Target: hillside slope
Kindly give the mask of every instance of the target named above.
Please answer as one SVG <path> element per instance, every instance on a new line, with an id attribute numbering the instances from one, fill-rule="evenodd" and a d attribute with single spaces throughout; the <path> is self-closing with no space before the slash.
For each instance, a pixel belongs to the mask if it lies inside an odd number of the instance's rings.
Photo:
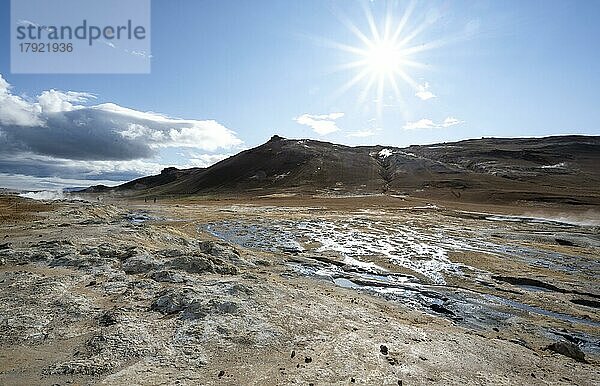
<path id="1" fill-rule="evenodd" d="M 353 147 L 312 140 L 295 140 L 274 136 L 265 144 L 242 152 L 205 169 L 165 169 L 160 175 L 141 178 L 120 186 L 113 190 L 144 195 L 261 195 L 279 193 L 316 194 L 407 194 L 415 196 L 434 197 L 471 201 L 534 201 L 596 205 L 600 203 L 600 137 L 584 136 L 563 136 L 540 138 L 514 139 L 486 138 L 449 143 L 401 148 L 377 146 Z"/>

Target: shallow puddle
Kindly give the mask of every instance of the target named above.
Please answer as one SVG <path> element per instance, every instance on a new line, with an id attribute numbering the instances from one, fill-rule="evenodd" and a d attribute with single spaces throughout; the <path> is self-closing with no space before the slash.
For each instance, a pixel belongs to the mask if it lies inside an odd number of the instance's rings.
<path id="1" fill-rule="evenodd" d="M 249 248 L 272 252 L 302 252 L 325 253 L 337 256 L 346 264 L 368 270 L 383 272 L 388 270 L 370 261 L 375 258 L 379 259 L 384 258 L 390 263 L 415 272 L 427 278 L 434 283 L 445 284 L 444 274 L 461 274 L 461 266 L 448 260 L 448 249 L 459 250 L 459 246 L 445 245 L 436 245 L 431 243 L 432 237 L 417 231 L 410 226 L 396 224 L 392 226 L 385 223 L 358 218 L 340 222 L 322 220 L 261 222 L 229 221 L 206 224 L 206 231 L 219 238 Z"/>
<path id="2" fill-rule="evenodd" d="M 448 254 L 452 252 L 472 252 L 525 262 L 529 265 L 577 275 L 593 281 L 600 268 L 598 261 L 585 256 L 561 253 L 537 246 L 543 238 L 553 241 L 553 234 L 562 234 L 567 226 L 576 234 L 580 243 L 586 243 L 593 248 L 600 244 L 600 239 L 594 235 L 594 228 L 579 228 L 572 224 L 518 218 L 489 216 L 478 219 L 442 216 L 435 207 L 434 212 L 412 211 L 401 218 L 378 211 L 359 210 L 350 215 L 330 215 L 326 219 L 314 220 L 314 214 L 295 220 L 284 220 L 241 216 L 240 219 L 221 221 L 204 224 L 200 228 L 216 237 L 251 249 L 300 257 L 286 264 L 297 274 L 329 281 L 341 287 L 368 293 L 421 310 L 448 318 L 459 324 L 476 329 L 489 329 L 496 326 L 510 325 L 514 319 L 534 314 L 574 325 L 580 324 L 596 328 L 600 326 L 598 321 L 551 311 L 506 298 L 501 293 L 490 295 L 463 288 L 445 286 L 449 277 L 458 277 L 495 288 L 488 272 L 451 261 Z M 523 285 L 513 287 L 517 296 L 520 290 L 532 294 L 550 291 L 544 288 Z M 586 343 L 586 351 L 597 352 L 596 338 L 580 333 Z M 477 277 L 469 280 L 465 276 L 468 271 Z M 303 263 L 302 258 L 312 263 Z"/>

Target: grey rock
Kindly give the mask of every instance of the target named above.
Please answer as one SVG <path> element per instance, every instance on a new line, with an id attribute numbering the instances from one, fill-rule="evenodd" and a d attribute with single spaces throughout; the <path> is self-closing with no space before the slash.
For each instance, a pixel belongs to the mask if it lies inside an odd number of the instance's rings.
<path id="1" fill-rule="evenodd" d="M 163 249 L 165 250 L 158 251 L 157 254 L 162 257 L 167 258 L 173 258 L 183 256 L 187 254 L 185 251 L 178 249 Z"/>
<path id="2" fill-rule="evenodd" d="M 234 314 L 238 313 L 240 306 L 237 302 L 219 299 L 212 299 L 208 300 L 195 291 L 189 288 L 182 289 L 170 289 L 165 291 L 159 297 L 155 299 L 151 306 L 151 309 L 167 315 L 181 312 L 184 319 L 202 319 L 211 314 Z"/>
<path id="3" fill-rule="evenodd" d="M 48 251 L 43 251 L 37 250 L 35 251 L 27 251 L 23 254 L 22 255 L 26 256 L 26 259 L 31 262 L 44 262 L 49 260 L 53 257 L 52 253 Z M 55 254 L 54 258 L 58 256 L 55 255 L 65 256 L 62 254 Z"/>
<path id="4" fill-rule="evenodd" d="M 192 273 L 215 272 L 213 263 L 210 259 L 198 256 L 181 256 L 169 261 L 166 265 L 170 268 L 187 272 L 188 273 Z"/>
<path id="5" fill-rule="evenodd" d="M 565 341 L 558 341 L 547 346 L 546 349 L 571 358 L 583 363 L 588 363 L 585 359 L 585 355 L 577 345 L 573 343 Z"/>
<path id="6" fill-rule="evenodd" d="M 217 273 L 227 275 L 235 275 L 239 272 L 236 266 L 221 261 L 217 261 L 217 264 L 215 264 L 214 272 Z"/>
<path id="7" fill-rule="evenodd" d="M 171 289 L 164 292 L 157 298 L 154 301 L 151 306 L 151 310 L 159 312 L 163 314 L 172 314 L 177 313 L 185 309 L 194 302 L 196 295 L 195 291 L 185 288 L 187 289 L 175 290 Z"/>
<path id="8" fill-rule="evenodd" d="M 202 319 L 211 313 L 211 306 L 206 302 L 199 299 L 192 302 L 183 310 L 182 317 L 185 319 Z"/>
<path id="9" fill-rule="evenodd" d="M 118 323 L 119 319 L 118 314 L 114 311 L 104 311 L 98 318 L 98 324 L 103 327 L 106 327 L 114 325 Z"/>
<path id="10" fill-rule="evenodd" d="M 439 313 L 453 316 L 456 314 L 455 313 L 444 306 L 436 303 L 434 303 L 430 305 L 430 309 L 437 313 Z"/>
<path id="11" fill-rule="evenodd" d="M 114 277 L 102 283 L 102 288 L 105 294 L 110 295 L 118 295 L 123 294 L 127 292 L 129 288 L 129 283 L 125 277 Z"/>
<path id="12" fill-rule="evenodd" d="M 125 318 L 122 323 L 113 324 L 96 332 L 83 344 L 78 346 L 72 359 L 52 366 L 45 371 L 46 374 L 67 375 L 89 375 L 94 376 L 106 374 L 123 365 L 138 358 L 156 355 L 157 351 L 155 340 L 144 327 L 142 323 L 132 323 Z"/>
<path id="13" fill-rule="evenodd" d="M 382 355 L 388 355 L 388 349 L 386 345 L 380 345 L 380 351 Z"/>
<path id="14" fill-rule="evenodd" d="M 94 376 L 104 374 L 110 371 L 114 366 L 110 364 L 100 364 L 92 359 L 83 359 L 79 360 L 74 360 L 62 363 L 45 370 L 44 373 L 51 375 L 85 375 Z"/>
<path id="15" fill-rule="evenodd" d="M 81 225 L 97 225 L 106 223 L 107 222 L 100 219 L 87 219 L 80 222 L 78 223 Z"/>
<path id="16" fill-rule="evenodd" d="M 86 259 L 83 259 L 76 255 L 71 256 L 63 256 L 53 259 L 49 264 L 49 266 L 54 267 L 70 267 L 83 268 L 91 266 L 94 262 Z"/>
<path id="17" fill-rule="evenodd" d="M 127 246 L 119 247 L 109 244 L 105 243 L 98 246 L 97 251 L 100 257 L 105 258 L 112 258 L 120 260 L 125 260 L 132 257 L 136 256 L 139 252 L 137 246 Z"/>
<path id="18" fill-rule="evenodd" d="M 236 283 L 229 287 L 226 291 L 227 293 L 234 296 L 247 295 L 252 295 L 253 293 L 253 289 L 243 284 Z"/>
<path id="19" fill-rule="evenodd" d="M 214 313 L 225 314 L 236 314 L 239 309 L 239 305 L 237 302 L 229 301 L 212 300 L 208 302 L 209 309 Z"/>
<path id="20" fill-rule="evenodd" d="M 158 282 L 177 283 L 182 283 L 186 281 L 185 277 L 181 274 L 173 271 L 165 270 L 161 271 L 153 272 L 150 277 L 154 280 Z"/>
<path id="21" fill-rule="evenodd" d="M 87 246 L 85 246 L 78 252 L 82 255 L 98 255 L 98 248 Z"/>
<path id="22" fill-rule="evenodd" d="M 559 238 L 555 238 L 556 243 L 562 246 L 577 246 L 573 241 L 565 239 Z"/>
<path id="23" fill-rule="evenodd" d="M 204 253 L 212 256 L 226 261 L 235 265 L 249 265 L 249 263 L 241 257 L 240 253 L 233 247 L 225 243 L 210 241 L 203 241 L 198 244 L 199 249 Z"/>
<path id="24" fill-rule="evenodd" d="M 160 265 L 155 259 L 145 253 L 144 255 L 139 255 L 129 258 L 123 263 L 122 268 L 125 273 L 130 274 L 135 274 L 146 273 L 153 270 L 157 269 Z"/>
<path id="25" fill-rule="evenodd" d="M 175 258 L 165 265 L 171 269 L 180 270 L 188 273 L 195 274 L 208 272 L 212 273 L 229 274 L 237 274 L 237 268 L 234 266 L 222 260 L 209 256 L 183 256 Z"/>

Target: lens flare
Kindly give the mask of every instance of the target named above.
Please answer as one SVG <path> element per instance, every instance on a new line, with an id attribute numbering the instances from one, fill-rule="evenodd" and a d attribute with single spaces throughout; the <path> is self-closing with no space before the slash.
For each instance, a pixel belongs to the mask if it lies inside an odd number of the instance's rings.
<path id="1" fill-rule="evenodd" d="M 438 47 L 441 41 L 425 42 L 414 45 L 410 43 L 437 20 L 429 15 L 411 29 L 407 28 L 410 24 L 415 5 L 414 1 L 407 6 L 399 20 L 394 20 L 395 11 L 388 7 L 383 22 L 378 25 L 368 4 L 364 6 L 365 15 L 369 27 L 367 32 L 362 31 L 351 21 L 342 15 L 337 15 L 339 19 L 354 35 L 361 42 L 355 45 L 348 45 L 335 42 L 330 42 L 334 48 L 347 52 L 355 56 L 355 60 L 342 64 L 335 71 L 352 70 L 357 73 L 338 89 L 334 95 L 336 97 L 360 84 L 364 84 L 362 91 L 359 95 L 359 102 L 364 103 L 368 97 L 374 96 L 373 100 L 377 103 L 378 116 L 381 115 L 385 97 L 392 96 L 400 105 L 404 104 L 400 84 L 406 84 L 413 90 L 413 94 L 419 91 L 420 86 L 409 73 L 411 68 L 422 69 L 428 67 L 414 58 L 416 54 Z"/>

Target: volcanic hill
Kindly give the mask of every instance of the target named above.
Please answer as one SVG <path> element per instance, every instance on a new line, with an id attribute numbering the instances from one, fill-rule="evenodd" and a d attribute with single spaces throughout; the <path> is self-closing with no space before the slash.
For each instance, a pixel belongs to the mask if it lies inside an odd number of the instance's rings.
<path id="1" fill-rule="evenodd" d="M 407 195 L 473 202 L 533 202 L 579 205 L 600 205 L 600 136 L 557 136 L 541 138 L 483 138 L 431 145 L 415 145 L 403 148 L 384 146 L 363 146 L 353 147 L 306 139 L 296 140 L 274 136 L 263 145 L 242 152 L 207 168 L 178 169 L 166 168 L 159 175 L 140 178 L 114 188 L 99 186 L 88 188 L 88 192 L 110 191 L 141 196 L 222 195 L 245 195 L 258 196 L 274 194 L 365 195 L 372 194 Z"/>

